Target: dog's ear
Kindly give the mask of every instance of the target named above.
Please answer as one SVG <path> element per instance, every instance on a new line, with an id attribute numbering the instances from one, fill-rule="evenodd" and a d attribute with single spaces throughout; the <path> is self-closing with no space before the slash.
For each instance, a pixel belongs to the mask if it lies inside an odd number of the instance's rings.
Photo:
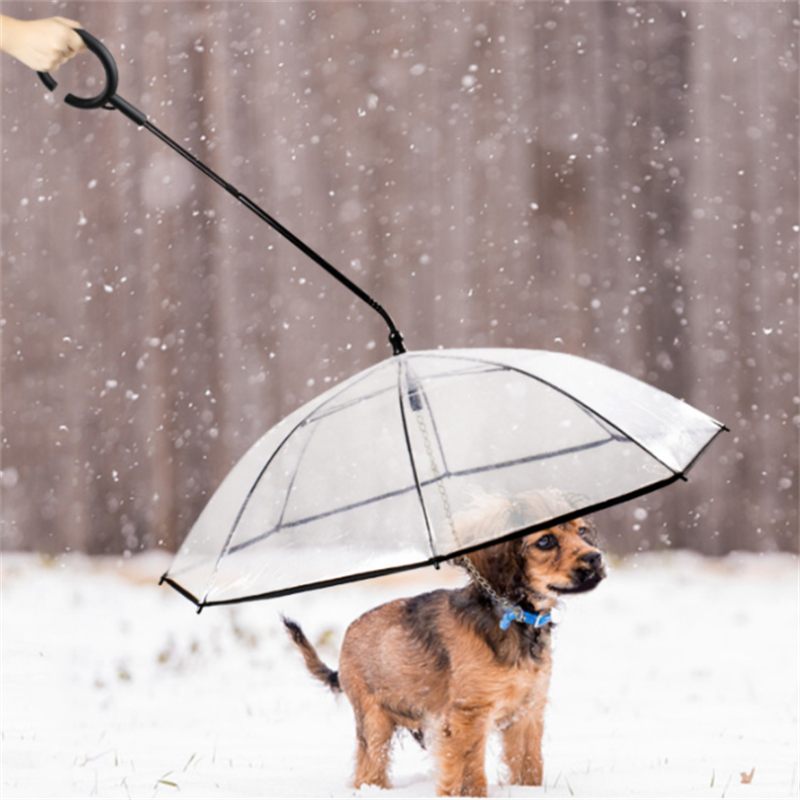
<path id="1" fill-rule="evenodd" d="M 523 543 L 521 539 L 515 539 L 487 547 L 469 554 L 469 558 L 478 571 L 498 593 L 512 600 L 523 599 L 515 597 L 525 581 L 524 568 Z"/>

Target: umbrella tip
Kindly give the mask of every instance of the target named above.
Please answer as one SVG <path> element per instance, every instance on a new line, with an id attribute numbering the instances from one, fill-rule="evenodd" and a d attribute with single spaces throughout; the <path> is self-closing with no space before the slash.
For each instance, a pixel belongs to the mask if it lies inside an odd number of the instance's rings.
<path id="1" fill-rule="evenodd" d="M 392 347 L 394 356 L 401 355 L 407 352 L 407 351 L 403 343 L 403 336 L 396 328 L 392 328 L 389 335 L 389 341 Z"/>

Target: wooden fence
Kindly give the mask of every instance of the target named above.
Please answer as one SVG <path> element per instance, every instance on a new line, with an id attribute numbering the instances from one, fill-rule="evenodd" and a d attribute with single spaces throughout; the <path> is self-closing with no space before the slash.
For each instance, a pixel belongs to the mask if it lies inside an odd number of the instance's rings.
<path id="1" fill-rule="evenodd" d="M 114 52 L 120 71 L 119 93 L 373 294 L 396 319 L 410 348 L 508 346 L 569 352 L 611 365 L 677 395 L 731 427 L 682 484 L 600 515 L 609 548 L 622 552 L 676 545 L 714 554 L 734 550 L 798 549 L 798 477 L 798 5 L 784 2 L 601 2 L 101 2 L 45 4 L 3 2 L 3 13 L 24 18 L 52 12 L 78 19 Z M 232 464 L 270 425 L 330 385 L 390 354 L 381 320 L 211 182 L 117 112 L 76 110 L 47 94 L 33 73 L 4 55 L 2 65 L 2 298 L 3 548 L 112 553 L 177 545 Z M 99 70 L 87 55 L 58 70 L 57 79 L 79 93 L 93 93 Z"/>

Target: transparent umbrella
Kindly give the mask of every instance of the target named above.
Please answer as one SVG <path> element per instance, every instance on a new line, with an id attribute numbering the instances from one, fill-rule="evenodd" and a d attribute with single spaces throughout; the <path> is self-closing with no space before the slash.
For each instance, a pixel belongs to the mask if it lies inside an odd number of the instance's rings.
<path id="1" fill-rule="evenodd" d="M 163 579 L 201 607 L 272 597 L 437 563 L 506 538 L 522 535 L 639 496 L 681 479 L 724 426 L 658 389 L 597 363 L 569 355 L 518 349 L 451 350 L 400 353 L 357 375 L 306 404 L 265 434 L 233 468 L 193 527 Z M 505 529 L 459 531 L 459 522 L 477 493 L 516 495 L 531 490 L 561 498 L 559 504 L 542 504 L 538 518 L 512 519 Z"/>
<path id="2" fill-rule="evenodd" d="M 387 325 L 394 356 L 340 384 L 299 409 L 263 436 L 234 467 L 203 511 L 162 579 L 201 607 L 282 595 L 441 562 L 503 539 L 521 535 L 642 495 L 682 478 L 724 426 L 675 398 L 614 370 L 577 357 L 540 351 L 501 349 L 406 352 L 401 333 L 383 307 L 266 212 L 150 122 L 147 116 L 117 94 L 117 66 L 103 43 L 84 30 L 78 31 L 107 74 L 104 88 L 94 97 L 65 96 L 65 102 L 79 108 L 117 110 L 171 147 L 299 249 L 378 313 Z M 513 495 L 532 492 L 548 501 L 530 504 L 531 517 L 513 516 L 502 529 L 460 525 L 477 493 Z M 51 91 L 57 84 L 50 74 L 39 75 Z"/>

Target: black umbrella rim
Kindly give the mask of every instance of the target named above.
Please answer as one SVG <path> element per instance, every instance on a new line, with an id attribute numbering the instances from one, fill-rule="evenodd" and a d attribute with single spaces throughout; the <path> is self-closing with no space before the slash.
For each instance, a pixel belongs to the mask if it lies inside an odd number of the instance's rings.
<path id="1" fill-rule="evenodd" d="M 352 574 L 249 596 L 223 600 L 201 601 L 166 573 L 160 578 L 159 585 L 166 583 L 196 605 L 198 614 L 207 607 L 236 605 L 254 601 L 279 598 L 310 591 L 338 586 L 432 566 L 438 569 L 441 563 L 453 561 L 464 555 L 498 544 L 509 541 L 564 523 L 581 516 L 589 515 L 632 500 L 666 487 L 680 480 L 687 481 L 687 473 L 721 432 L 729 430 L 722 424 L 719 430 L 713 435 L 683 471 L 616 498 L 591 505 L 506 534 L 490 541 L 458 550 L 443 556 L 436 556 L 422 561 Z"/>

